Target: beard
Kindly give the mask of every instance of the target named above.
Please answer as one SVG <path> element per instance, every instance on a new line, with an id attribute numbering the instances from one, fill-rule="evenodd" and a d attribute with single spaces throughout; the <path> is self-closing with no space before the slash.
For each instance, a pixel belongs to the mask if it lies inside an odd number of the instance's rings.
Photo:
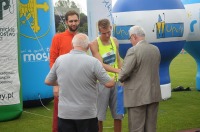
<path id="1" fill-rule="evenodd" d="M 78 24 L 75 28 L 68 26 L 69 30 L 72 32 L 76 32 L 78 30 L 79 26 Z"/>

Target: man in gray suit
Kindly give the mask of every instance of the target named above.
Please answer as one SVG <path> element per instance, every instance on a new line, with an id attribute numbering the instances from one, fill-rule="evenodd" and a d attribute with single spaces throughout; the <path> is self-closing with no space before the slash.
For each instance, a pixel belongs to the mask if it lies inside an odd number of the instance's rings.
<path id="1" fill-rule="evenodd" d="M 134 26 L 129 29 L 130 40 L 133 46 L 127 52 L 123 65 L 119 74 L 119 81 L 124 83 L 124 104 L 128 111 L 128 116 L 129 132 L 156 132 L 157 115 L 159 103 L 162 100 L 161 95 L 159 75 L 159 67 L 161 56 L 158 48 L 153 45 L 148 43 L 145 39 L 145 33 L 142 27 L 138 26 Z"/>

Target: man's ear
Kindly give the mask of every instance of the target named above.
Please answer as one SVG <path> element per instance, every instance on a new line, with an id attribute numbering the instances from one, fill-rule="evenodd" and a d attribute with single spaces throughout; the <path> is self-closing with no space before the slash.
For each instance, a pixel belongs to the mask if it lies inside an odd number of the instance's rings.
<path id="1" fill-rule="evenodd" d="M 88 50 L 86 51 L 88 51 L 90 47 L 90 45 L 89 43 L 86 49 Z"/>
<path id="2" fill-rule="evenodd" d="M 68 22 L 69 24 L 68 20 L 65 20 L 65 24 L 68 26 L 69 25 Z"/>

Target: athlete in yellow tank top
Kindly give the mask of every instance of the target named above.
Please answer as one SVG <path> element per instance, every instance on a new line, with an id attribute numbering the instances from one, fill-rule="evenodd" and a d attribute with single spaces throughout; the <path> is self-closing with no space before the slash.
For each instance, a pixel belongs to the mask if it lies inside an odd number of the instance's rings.
<path id="1" fill-rule="evenodd" d="M 99 37 L 97 39 L 99 51 L 99 53 L 101 56 L 104 64 L 107 64 L 113 67 L 118 69 L 118 65 L 117 52 L 116 43 L 115 45 L 114 41 L 112 37 L 110 37 L 110 41 L 111 43 L 107 45 L 104 45 Z M 115 77 L 117 78 L 118 76 L 119 75 L 113 72 L 108 72 L 108 73 L 111 77 Z"/>
<path id="2" fill-rule="evenodd" d="M 92 55 L 100 61 L 105 69 L 111 77 L 115 77 L 116 85 L 112 88 L 108 90 L 105 88 L 101 86 L 101 84 L 98 85 L 99 90 L 98 97 L 98 107 L 97 105 L 98 111 L 98 115 L 97 113 L 98 120 L 99 132 L 103 132 L 103 121 L 105 120 L 106 112 L 109 104 L 109 106 L 110 110 L 113 116 L 114 122 L 114 132 L 121 132 L 122 130 L 122 121 L 123 115 L 120 115 L 116 114 L 116 97 L 118 82 L 118 73 L 120 72 L 121 64 L 120 58 L 118 50 L 119 49 L 119 45 L 117 40 L 115 37 L 111 37 L 111 34 L 112 28 L 108 19 L 102 19 L 98 21 L 98 27 L 100 34 L 101 35 L 90 44 L 90 49 L 92 53 Z"/>

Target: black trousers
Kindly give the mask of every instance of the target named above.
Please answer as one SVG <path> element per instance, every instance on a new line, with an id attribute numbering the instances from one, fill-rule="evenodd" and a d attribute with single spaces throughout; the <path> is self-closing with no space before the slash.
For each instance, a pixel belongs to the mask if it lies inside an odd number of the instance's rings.
<path id="1" fill-rule="evenodd" d="M 63 119 L 58 117 L 58 132 L 98 132 L 98 120 L 97 118 L 85 119 L 78 120 L 70 119 Z"/>

